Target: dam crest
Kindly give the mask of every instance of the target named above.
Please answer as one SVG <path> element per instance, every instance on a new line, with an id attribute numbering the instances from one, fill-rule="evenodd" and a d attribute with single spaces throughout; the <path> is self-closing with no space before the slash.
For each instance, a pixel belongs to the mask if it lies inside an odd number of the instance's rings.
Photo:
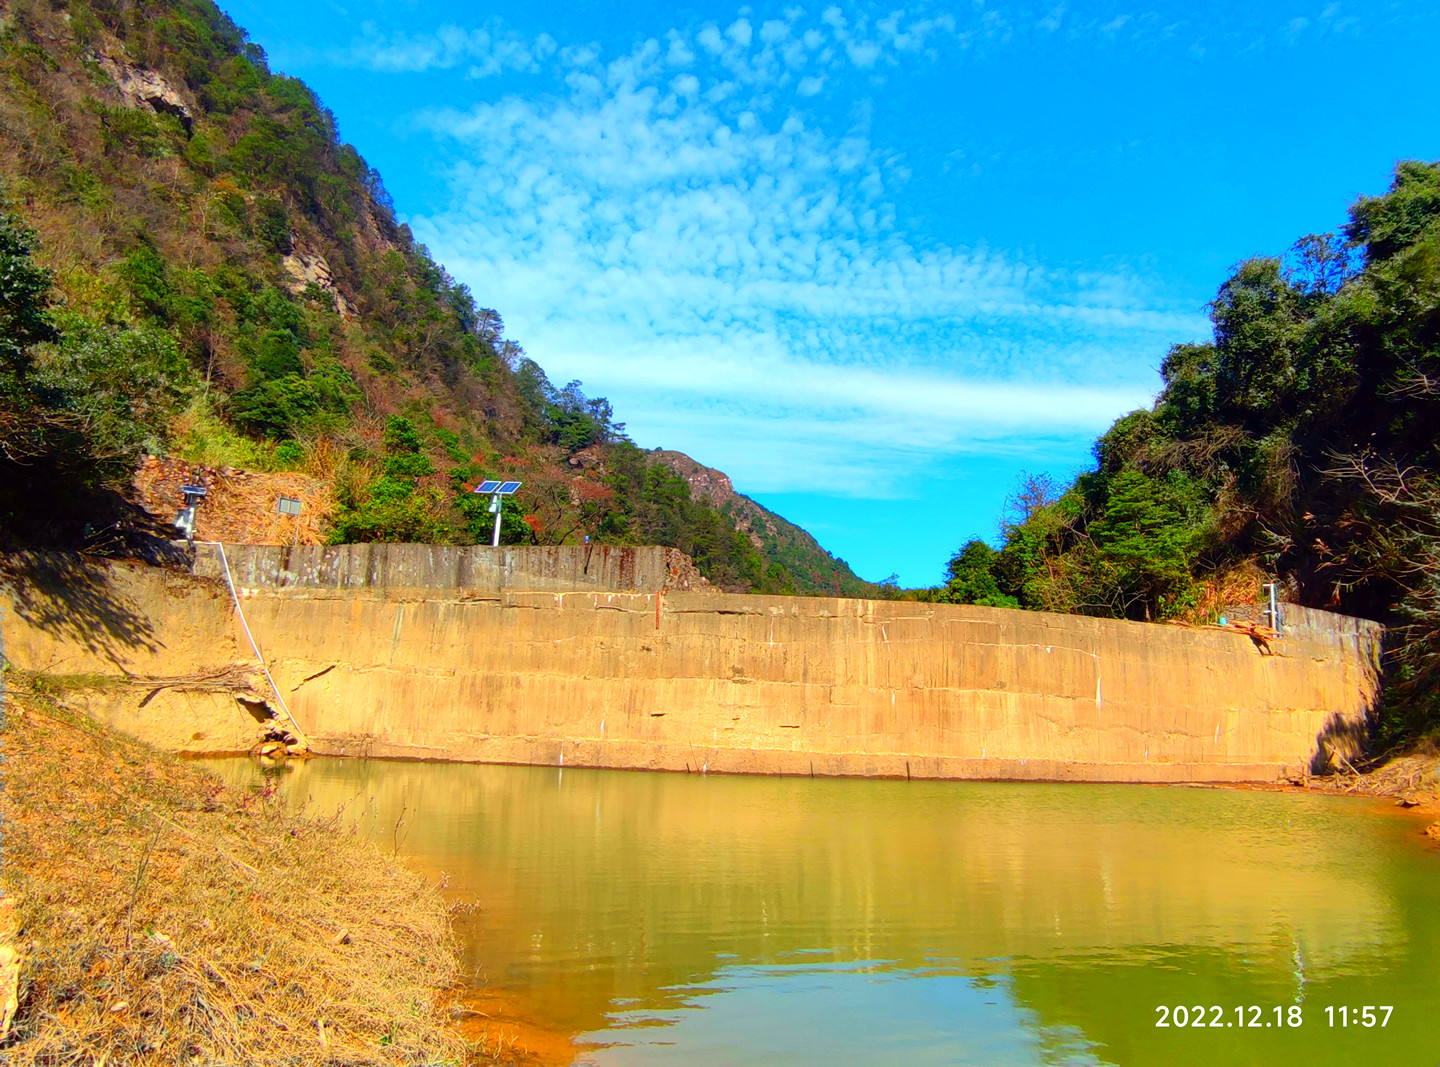
<path id="1" fill-rule="evenodd" d="M 719 593 L 707 587 L 686 557 L 672 549 L 603 547 L 514 548 L 365 545 L 297 548 L 235 545 L 224 550 L 248 625 L 314 754 L 732 773 L 1138 782 L 1269 781 L 1355 756 L 1379 691 L 1380 625 L 1290 604 L 1272 654 L 1236 632 L 960 605 Z M 50 555 L 11 559 L 1 626 L 9 660 L 19 668 L 68 679 L 67 700 L 97 718 L 170 750 L 194 753 L 245 752 L 254 746 L 266 696 L 213 546 L 198 546 L 192 573 Z"/>

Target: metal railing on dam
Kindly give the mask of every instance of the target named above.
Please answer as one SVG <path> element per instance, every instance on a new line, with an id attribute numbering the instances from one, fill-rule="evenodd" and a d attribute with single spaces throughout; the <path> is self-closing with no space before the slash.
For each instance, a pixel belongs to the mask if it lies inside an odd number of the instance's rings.
<path id="1" fill-rule="evenodd" d="M 251 628 L 313 751 L 328 754 L 720 772 L 1113 781 L 1267 780 L 1355 752 L 1379 690 L 1379 625 L 1309 610 L 1268 655 L 1245 635 L 1227 631 L 967 606 L 699 592 L 674 587 L 689 572 L 663 549 L 637 549 L 629 563 L 612 558 L 590 584 L 568 581 L 585 549 L 463 549 L 393 546 L 333 549 L 301 549 L 284 567 L 270 564 L 288 549 L 228 548 Z M 195 752 L 246 749 L 254 732 L 253 705 L 202 682 L 251 663 L 223 584 L 149 568 L 114 566 L 103 581 L 143 641 L 121 641 L 64 606 L 64 589 L 32 592 L 23 610 L 4 612 L 6 648 L 20 666 L 75 675 L 125 673 L 130 680 L 86 697 L 93 713 L 167 747 Z M 40 620 L 68 617 L 64 632 Z"/>

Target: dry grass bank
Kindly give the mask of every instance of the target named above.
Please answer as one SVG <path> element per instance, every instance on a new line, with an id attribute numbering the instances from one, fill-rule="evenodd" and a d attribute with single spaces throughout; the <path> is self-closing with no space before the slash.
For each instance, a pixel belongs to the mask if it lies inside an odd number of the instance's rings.
<path id="1" fill-rule="evenodd" d="M 261 793 L 233 793 L 208 773 L 69 714 L 43 696 L 12 686 L 4 723 L 3 874 L 5 893 L 17 901 L 18 947 L 24 956 L 16 1024 L 0 1055 L 7 1064 L 404 1064 L 464 1062 L 476 1054 L 437 1015 L 437 1000 L 456 975 L 456 955 L 447 908 L 434 886 L 330 822 L 296 818 Z"/>

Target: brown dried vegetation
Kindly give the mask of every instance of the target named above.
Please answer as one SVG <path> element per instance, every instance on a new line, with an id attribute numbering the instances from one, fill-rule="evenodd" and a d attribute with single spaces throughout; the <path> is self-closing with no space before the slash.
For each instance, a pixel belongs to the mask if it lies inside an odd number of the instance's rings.
<path id="1" fill-rule="evenodd" d="M 5 893 L 18 901 L 20 949 L 25 956 L 15 1028 L 0 1057 L 10 1064 L 110 1063 L 387 1064 L 462 1062 L 470 1050 L 436 1018 L 437 998 L 456 976 L 456 954 L 446 904 L 427 881 L 330 822 L 295 817 L 263 792 L 237 793 L 206 772 L 66 713 L 39 693 L 12 691 L 5 728 Z"/>

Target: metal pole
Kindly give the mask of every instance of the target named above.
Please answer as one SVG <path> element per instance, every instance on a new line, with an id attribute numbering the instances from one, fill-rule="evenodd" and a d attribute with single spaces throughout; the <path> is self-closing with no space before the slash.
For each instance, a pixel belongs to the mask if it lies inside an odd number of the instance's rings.
<path id="1" fill-rule="evenodd" d="M 492 547 L 499 547 L 500 540 L 501 520 L 503 507 L 501 498 L 499 495 L 492 497 L 492 503 L 495 513 L 495 521 L 493 530 Z"/>
<path id="2" fill-rule="evenodd" d="M 308 749 L 308 739 L 294 718 L 266 663 L 245 617 L 241 606 L 222 542 L 201 542 L 216 547 L 221 559 L 225 580 L 243 630 L 261 669 L 287 718 L 291 723 L 297 740 Z"/>
<path id="3" fill-rule="evenodd" d="M 1280 633 L 1281 625 L 1278 612 L 1278 608 L 1276 584 L 1273 582 L 1268 585 L 1269 592 L 1270 614 L 1270 625 L 1277 635 Z"/>

